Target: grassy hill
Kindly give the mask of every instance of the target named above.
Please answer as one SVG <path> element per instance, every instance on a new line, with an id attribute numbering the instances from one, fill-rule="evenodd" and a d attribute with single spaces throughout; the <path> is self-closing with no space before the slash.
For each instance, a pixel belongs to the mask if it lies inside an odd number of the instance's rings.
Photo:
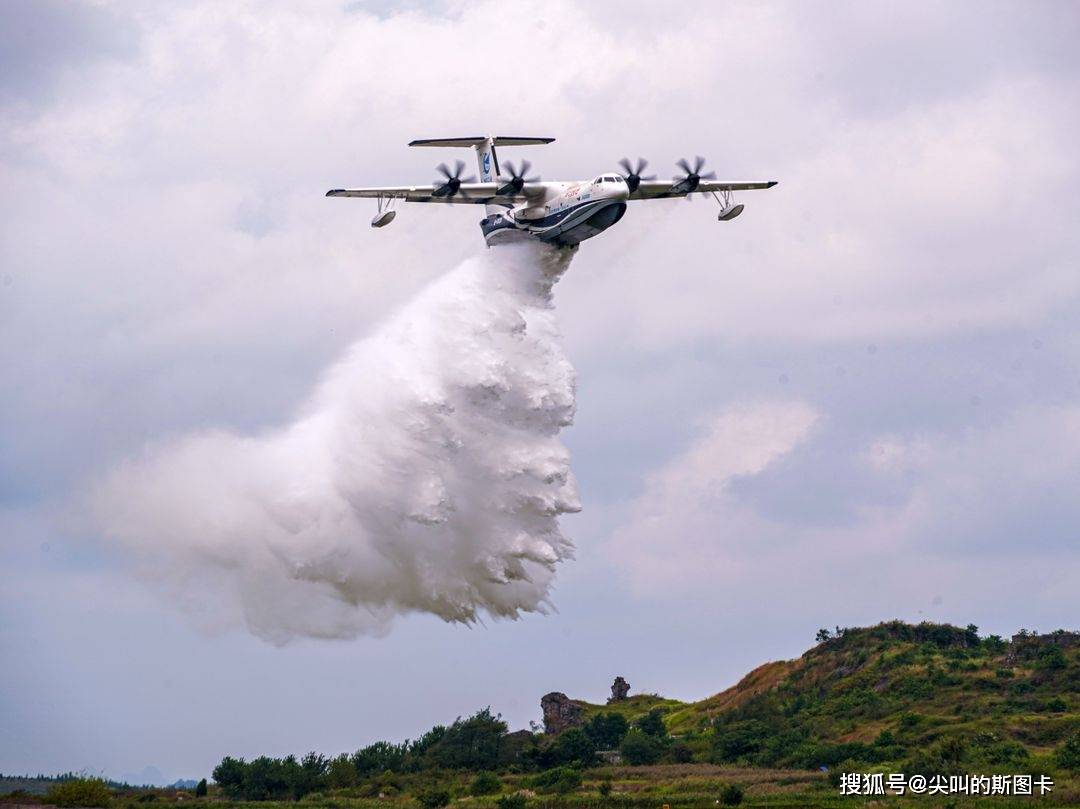
<path id="1" fill-rule="evenodd" d="M 651 710 L 660 709 L 669 732 L 691 748 L 695 760 L 763 766 L 830 767 L 842 762 L 870 764 L 907 761 L 916 756 L 958 755 L 957 744 L 968 761 L 1016 766 L 1048 755 L 1069 736 L 1080 731 L 1080 636 L 1073 633 L 1019 634 L 1010 643 L 996 637 L 980 638 L 975 629 L 932 624 L 912 625 L 896 622 L 832 633 L 796 660 L 767 663 L 750 672 L 737 685 L 699 702 L 685 703 L 645 694 L 606 707 L 584 703 L 587 717 L 606 711 L 619 711 L 633 724 Z"/>

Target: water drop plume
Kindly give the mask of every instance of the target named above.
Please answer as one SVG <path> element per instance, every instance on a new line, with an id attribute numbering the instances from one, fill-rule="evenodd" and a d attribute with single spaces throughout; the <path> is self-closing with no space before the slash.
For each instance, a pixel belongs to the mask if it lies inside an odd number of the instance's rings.
<path id="1" fill-rule="evenodd" d="M 559 515 L 581 508 L 567 452 L 558 435 L 574 416 L 575 375 L 561 345 L 551 294 L 571 255 L 539 244 L 502 245 L 470 259 L 426 288 L 371 334 L 355 343 L 325 377 L 291 424 L 263 435 L 247 436 L 224 430 L 200 432 L 159 444 L 116 467 L 95 489 L 92 503 L 103 534 L 134 555 L 140 569 L 157 579 L 166 592 L 213 624 L 239 619 L 257 636 L 278 644 L 302 636 L 335 638 L 384 633 L 398 614 L 428 612 L 449 621 L 471 623 L 485 616 L 511 618 L 547 608 L 557 564 L 572 555 L 572 545 L 559 528 Z"/>

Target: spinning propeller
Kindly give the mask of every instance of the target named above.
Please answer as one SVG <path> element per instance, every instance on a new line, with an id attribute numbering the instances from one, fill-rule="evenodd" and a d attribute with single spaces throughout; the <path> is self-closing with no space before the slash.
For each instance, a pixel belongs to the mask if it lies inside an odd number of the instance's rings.
<path id="1" fill-rule="evenodd" d="M 619 161 L 619 165 L 624 171 L 623 176 L 629 191 L 632 195 L 638 188 L 642 180 L 654 180 L 656 175 L 642 176 L 641 172 L 648 166 L 648 162 L 645 158 L 639 157 L 636 167 L 633 167 L 628 158 L 624 157 Z"/>
<path id="2" fill-rule="evenodd" d="M 511 179 L 497 189 L 497 195 L 511 195 L 520 193 L 523 188 L 525 183 L 533 183 L 541 181 L 539 176 L 525 177 L 532 165 L 527 159 L 521 162 L 519 169 L 516 169 L 513 163 L 508 161 L 504 164 L 507 171 L 510 175 Z"/>
<path id="3" fill-rule="evenodd" d="M 688 194 L 696 190 L 702 179 L 714 179 L 716 176 L 715 172 L 700 173 L 706 159 L 701 156 L 696 156 L 693 169 L 685 158 L 678 160 L 677 165 L 685 174 L 681 177 L 676 176 L 673 180 L 672 192 Z"/>
<path id="4" fill-rule="evenodd" d="M 438 180 L 433 183 L 436 187 L 432 193 L 432 197 L 451 197 L 459 193 L 462 184 L 475 182 L 475 177 L 462 178 L 461 174 L 465 167 L 465 162 L 459 159 L 455 163 L 455 168 L 453 174 L 444 162 L 437 165 L 437 169 L 445 178 L 445 183 Z"/>

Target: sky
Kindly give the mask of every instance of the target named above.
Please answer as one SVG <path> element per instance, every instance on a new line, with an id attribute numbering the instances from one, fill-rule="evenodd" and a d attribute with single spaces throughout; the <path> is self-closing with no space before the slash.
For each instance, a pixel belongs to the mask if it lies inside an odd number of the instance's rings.
<path id="1" fill-rule="evenodd" d="M 1075 627 L 1080 610 L 1080 238 L 1076 131 L 1080 130 L 1080 11 L 1074 3 L 685 3 L 676 14 L 657 3 L 348 2 L 113 3 L 9 0 L 0 5 L 0 647 L 0 773 L 85 770 L 119 777 L 155 765 L 167 779 L 206 776 L 221 756 L 350 751 L 379 738 L 399 740 L 489 705 L 517 728 L 540 718 L 539 697 L 552 689 L 599 702 L 619 674 L 637 691 L 697 700 L 728 687 L 761 662 L 801 655 L 819 628 L 895 619 L 976 623 L 985 634 Z M 584 244 L 554 294 L 565 350 L 577 370 L 577 417 L 565 433 L 583 509 L 559 520 L 577 555 L 557 569 L 553 613 L 460 626 L 420 613 L 397 619 L 384 636 L 269 644 L 234 623 L 179 608 L 81 516 L 93 483 L 143 448 L 201 428 L 257 434 L 288 422 L 341 353 L 447 271 L 485 250 L 473 207 L 410 206 L 383 230 L 368 228 L 372 205 L 322 197 L 328 187 L 430 182 L 441 153 L 404 148 L 414 138 L 497 133 L 558 138 L 552 145 L 518 150 L 545 179 L 588 178 L 641 154 L 665 177 L 680 157 L 702 154 L 722 178 L 780 181 L 772 191 L 744 194 L 745 214 L 720 224 L 712 201 L 635 203 L 615 228 Z"/>

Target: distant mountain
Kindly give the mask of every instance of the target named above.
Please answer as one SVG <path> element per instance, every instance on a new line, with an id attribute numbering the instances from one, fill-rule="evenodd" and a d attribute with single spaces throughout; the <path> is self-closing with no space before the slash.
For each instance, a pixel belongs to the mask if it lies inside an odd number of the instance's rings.
<path id="1" fill-rule="evenodd" d="M 156 766 L 148 765 L 140 771 L 136 773 L 125 773 L 120 776 L 119 780 L 133 786 L 153 786 L 160 787 L 168 785 L 168 780 Z"/>
<path id="2" fill-rule="evenodd" d="M 194 779 L 180 779 L 167 786 L 177 789 L 192 789 L 196 788 L 198 781 Z"/>

